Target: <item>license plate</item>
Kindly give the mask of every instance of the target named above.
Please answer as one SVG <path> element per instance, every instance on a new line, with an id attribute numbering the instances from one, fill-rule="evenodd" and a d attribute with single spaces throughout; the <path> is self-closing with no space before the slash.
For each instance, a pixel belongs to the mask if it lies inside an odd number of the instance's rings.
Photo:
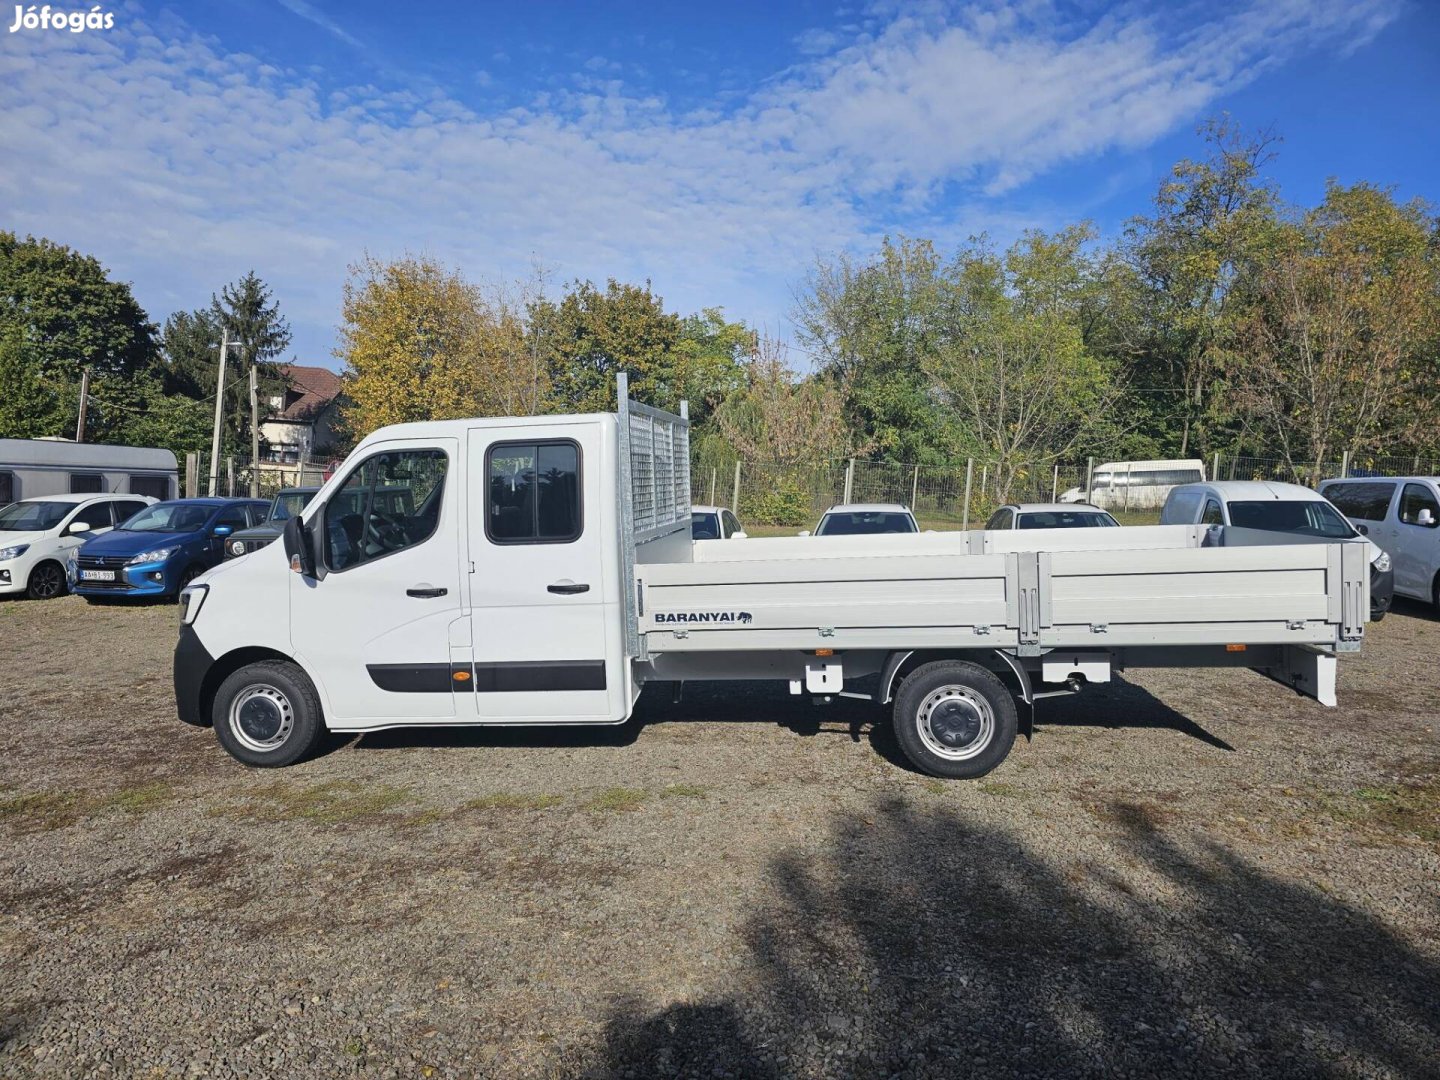
<path id="1" fill-rule="evenodd" d="M 111 570 L 92 570 L 86 569 L 80 571 L 80 576 L 82 580 L 100 581 L 115 581 L 115 571 Z"/>

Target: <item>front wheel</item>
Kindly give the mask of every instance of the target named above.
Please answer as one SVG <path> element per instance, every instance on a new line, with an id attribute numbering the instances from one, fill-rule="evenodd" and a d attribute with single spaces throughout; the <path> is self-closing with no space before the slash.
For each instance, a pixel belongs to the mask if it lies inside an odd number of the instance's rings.
<path id="1" fill-rule="evenodd" d="M 958 661 L 939 661 L 920 666 L 904 680 L 895 699 L 893 723 L 897 741 L 908 760 L 921 771 L 940 778 L 969 779 L 985 775 L 1001 763 L 1009 753 L 1018 729 L 1017 710 L 1011 693 L 993 673 L 976 664 Z"/>
<path id="2" fill-rule="evenodd" d="M 212 716 L 216 737 L 224 749 L 242 763 L 256 767 L 282 767 L 298 761 L 315 746 L 323 729 L 319 697 L 304 671 L 287 661 L 261 661 L 238 669 L 221 684 L 213 703 Z"/>
<path id="3" fill-rule="evenodd" d="M 28 579 L 26 594 L 31 599 L 40 600 L 53 599 L 66 593 L 66 577 L 64 569 L 55 561 L 42 561 L 33 568 Z"/>

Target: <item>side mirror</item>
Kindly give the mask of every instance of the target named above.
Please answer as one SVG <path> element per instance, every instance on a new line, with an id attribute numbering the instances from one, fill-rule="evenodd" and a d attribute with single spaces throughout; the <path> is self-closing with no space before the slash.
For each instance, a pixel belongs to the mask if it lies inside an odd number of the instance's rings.
<path id="1" fill-rule="evenodd" d="M 1363 524 L 1358 524 L 1354 526 L 1360 534 L 1367 536 L 1369 535 L 1369 530 L 1367 525 Z"/>
<path id="2" fill-rule="evenodd" d="M 807 537 L 811 535 L 811 532 L 808 530 L 801 530 L 797 535 L 801 537 Z"/>
<path id="3" fill-rule="evenodd" d="M 225 525 L 218 525 L 213 528 L 212 533 L 214 536 L 222 538 L 228 536 L 234 531 L 232 526 Z"/>
<path id="4" fill-rule="evenodd" d="M 729 539 L 747 539 L 748 535 L 744 530 L 732 532 Z"/>
<path id="5" fill-rule="evenodd" d="M 85 533 L 90 531 L 92 527 L 88 522 L 82 521 L 73 521 L 67 528 L 66 532 L 70 535 L 76 535 Z"/>
<path id="6" fill-rule="evenodd" d="M 1435 527 L 1437 523 L 1432 511 L 1428 508 L 1423 508 L 1418 511 L 1416 522 L 1419 525 L 1426 527 Z"/>
<path id="7" fill-rule="evenodd" d="M 282 534 L 282 542 L 291 570 L 306 577 L 316 577 L 316 562 L 310 532 L 306 527 L 300 516 L 296 515 L 286 521 Z"/>

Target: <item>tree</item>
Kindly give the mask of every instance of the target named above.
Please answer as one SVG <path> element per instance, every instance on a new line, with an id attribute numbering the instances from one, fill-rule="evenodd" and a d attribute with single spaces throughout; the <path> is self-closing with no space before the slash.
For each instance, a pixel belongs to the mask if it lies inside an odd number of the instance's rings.
<path id="1" fill-rule="evenodd" d="M 347 366 L 347 404 L 342 415 L 351 433 L 359 437 L 384 424 L 535 411 L 544 393 L 544 381 L 527 342 L 516 303 L 498 295 L 488 298 L 457 273 L 426 257 L 407 256 L 387 263 L 370 257 L 353 267 L 344 289 L 341 347 L 335 353 Z"/>
<path id="2" fill-rule="evenodd" d="M 733 395 L 743 390 L 747 383 L 746 360 L 758 347 L 757 335 L 742 322 L 727 321 L 721 308 L 711 307 L 681 319 L 679 338 L 669 358 L 668 384 L 659 392 L 662 399 L 672 402 L 687 401 L 692 426 L 704 426 L 718 406 Z"/>
<path id="3" fill-rule="evenodd" d="M 1112 372 L 1084 343 L 1082 320 L 1085 296 L 1091 285 L 1091 268 L 1081 249 L 1092 236 L 1089 226 L 1074 226 L 1052 236 L 1032 231 L 1001 256 L 981 242 L 961 253 L 948 273 L 947 332 L 927 368 L 947 406 L 952 409 L 967 449 L 989 460 L 996 496 L 1005 502 L 1024 465 L 1044 466 L 1068 454 L 1109 416 L 1115 395 Z"/>
<path id="4" fill-rule="evenodd" d="M 844 396 L 827 378 L 800 378 L 787 362 L 784 347 L 771 339 L 757 338 L 744 370 L 745 388 L 725 400 L 713 415 L 719 432 L 743 460 L 785 466 L 813 466 L 847 454 L 852 448 L 844 418 Z"/>
<path id="5" fill-rule="evenodd" d="M 1380 451 L 1387 445 L 1429 443 L 1440 390 L 1435 379 L 1433 350 L 1440 313 L 1440 280 L 1434 246 L 1434 222 L 1423 203 L 1397 204 L 1390 192 L 1363 184 L 1347 188 L 1331 183 L 1322 204 L 1285 229 L 1276 255 L 1260 272 L 1256 298 L 1243 327 L 1243 361 L 1236 360 L 1231 374 L 1239 402 L 1280 450 L 1293 471 L 1303 474 L 1344 452 Z"/>
<path id="6" fill-rule="evenodd" d="M 528 312 L 531 332 L 538 335 L 545 351 L 553 409 L 564 412 L 606 411 L 615 409 L 615 375 L 624 370 L 629 376 L 632 392 L 661 408 L 677 409 L 681 391 L 676 374 L 674 352 L 681 338 L 680 318 L 663 310 L 663 300 L 649 287 L 626 284 L 610 279 L 602 292 L 589 281 L 574 283 L 558 303 L 541 298 L 532 304 Z"/>
<path id="7" fill-rule="evenodd" d="M 1262 170 L 1273 158 L 1276 138 L 1268 133 L 1247 136 L 1225 116 L 1202 124 L 1199 132 L 1211 150 L 1204 160 L 1185 159 L 1176 164 L 1156 195 L 1154 217 L 1139 217 L 1130 222 L 1122 250 L 1133 274 L 1140 316 L 1131 327 L 1133 386 L 1148 395 L 1172 389 L 1170 413 L 1160 419 L 1165 433 L 1179 435 L 1175 449 L 1182 457 L 1206 437 L 1212 442 L 1232 423 L 1219 377 L 1225 368 L 1245 291 L 1259 264 L 1264 262 L 1278 223 L 1277 196 L 1273 185 L 1262 179 Z"/>
<path id="8" fill-rule="evenodd" d="M 815 353 L 820 370 L 845 389 L 847 420 L 858 439 L 878 454 L 908 461 L 936 460 L 946 441 L 942 416 L 937 412 L 924 369 L 934 358 L 943 329 L 942 308 L 946 291 L 939 259 L 929 240 L 886 239 L 876 259 L 858 262 L 847 256 L 818 261 L 796 299 L 794 315 L 800 342 Z"/>
<path id="9" fill-rule="evenodd" d="M 93 373 L 132 376 L 149 368 L 155 356 L 154 327 L 133 297 L 129 284 L 111 281 L 100 261 L 48 240 L 26 236 L 22 241 L 13 233 L 0 231 L 0 327 L 18 330 L 21 355 L 47 378 L 78 384 L 81 372 L 88 367 Z"/>
<path id="10" fill-rule="evenodd" d="M 74 433 L 75 409 L 68 384 L 45 378 L 38 363 L 26 357 L 21 326 L 0 324 L 0 402 L 0 438 L 33 438 L 45 436 L 68 436 Z"/>

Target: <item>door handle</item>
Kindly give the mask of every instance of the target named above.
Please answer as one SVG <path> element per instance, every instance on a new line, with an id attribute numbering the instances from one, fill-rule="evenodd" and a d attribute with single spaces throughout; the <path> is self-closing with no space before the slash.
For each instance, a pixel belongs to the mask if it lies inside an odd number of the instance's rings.
<path id="1" fill-rule="evenodd" d="M 588 592 L 590 587 L 588 584 L 564 583 L 556 583 L 548 586 L 547 590 L 552 593 L 568 595 Z"/>
<path id="2" fill-rule="evenodd" d="M 409 588 L 406 592 L 407 596 L 419 598 L 434 598 L 447 595 L 448 591 L 445 587 L 436 587 L 420 586 Z"/>

